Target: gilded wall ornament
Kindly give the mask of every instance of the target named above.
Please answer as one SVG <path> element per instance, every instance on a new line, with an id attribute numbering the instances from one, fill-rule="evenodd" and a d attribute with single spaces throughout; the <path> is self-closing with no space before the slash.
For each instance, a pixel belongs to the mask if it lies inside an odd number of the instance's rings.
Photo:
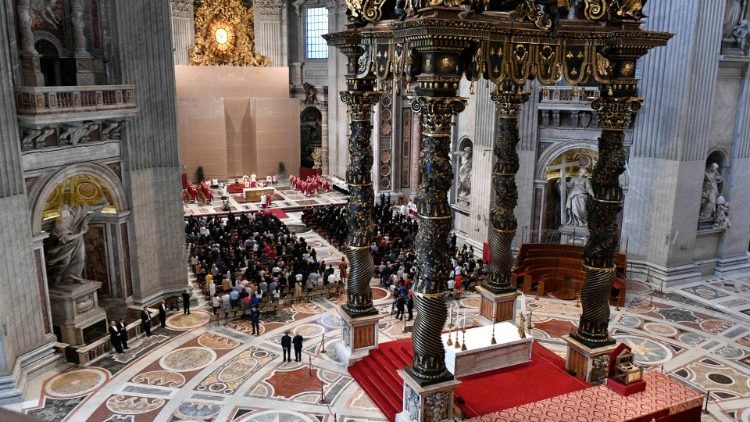
<path id="1" fill-rule="evenodd" d="M 216 0 L 209 2 L 205 2 L 195 11 L 195 31 L 196 37 L 195 44 L 191 50 L 190 65 L 224 65 L 247 66 L 270 66 L 270 59 L 254 52 L 254 14 L 253 9 L 244 7 L 241 0 Z"/>

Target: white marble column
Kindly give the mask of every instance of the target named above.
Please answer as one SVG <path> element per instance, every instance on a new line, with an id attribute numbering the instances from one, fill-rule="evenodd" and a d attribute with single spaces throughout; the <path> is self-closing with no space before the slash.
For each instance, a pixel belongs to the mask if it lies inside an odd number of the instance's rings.
<path id="1" fill-rule="evenodd" d="M 5 311 L 0 313 L 0 337 L 2 353 L 0 365 L 0 403 L 19 400 L 26 374 L 29 356 L 38 355 L 42 350 L 51 351 L 54 338 L 46 329 L 40 299 L 45 297 L 44 275 L 37 272 L 31 235 L 31 223 L 22 167 L 20 144 L 14 96 L 12 68 L 12 56 L 16 54 L 8 40 L 8 31 L 0 31 L 0 140 L 0 166 L 3 170 L 0 174 L 0 257 L 4 258 L 0 269 L 0 308 Z M 8 22 L 7 8 L 0 6 L 0 22 Z M 13 372 L 17 365 L 22 371 Z"/>
<path id="2" fill-rule="evenodd" d="M 519 162 L 520 167 L 516 177 L 516 181 L 519 196 L 515 214 L 518 223 L 518 227 L 513 244 L 514 249 L 524 242 L 524 235 L 528 241 L 533 224 L 534 212 L 534 197 L 535 193 L 534 182 L 537 153 L 538 133 L 538 121 L 539 85 L 535 80 L 527 83 L 526 89 L 531 93 L 529 100 L 523 106 L 519 115 L 519 131 L 520 141 L 518 145 Z"/>
<path id="3" fill-rule="evenodd" d="M 281 0 L 257 0 L 253 1 L 254 17 L 255 45 L 256 52 L 269 57 L 272 66 L 287 66 L 283 51 L 283 44 L 282 40 L 286 37 L 286 32 L 282 32 L 282 11 L 285 10 Z"/>
<path id="4" fill-rule="evenodd" d="M 643 75 L 638 94 L 646 100 L 635 121 L 631 156 L 628 164 L 629 186 L 624 205 L 622 237 L 628 240 L 629 261 L 633 270 L 646 272 L 647 267 L 654 281 L 692 281 L 701 277 L 695 262 L 699 243 L 697 228 L 704 169 L 711 142 L 710 131 L 719 64 L 718 60 L 723 14 L 723 8 L 701 0 L 664 0 L 647 3 L 643 12 L 649 16 L 645 29 L 676 33 L 665 47 L 655 49 L 638 62 L 638 73 Z M 695 58 L 686 62 L 685 57 Z"/>
<path id="5" fill-rule="evenodd" d="M 340 99 L 340 92 L 345 91 L 346 87 L 344 76 L 346 72 L 346 59 L 335 47 L 329 47 L 328 72 L 328 145 L 329 174 L 345 179 L 348 160 L 348 122 L 347 107 Z M 344 29 L 347 22 L 346 7 L 343 1 L 328 0 L 329 20 L 329 32 L 336 32 Z"/>
<path id="6" fill-rule="evenodd" d="M 153 303 L 162 297 L 176 294 L 187 286 L 187 274 L 183 259 L 184 229 L 181 193 L 181 167 L 179 163 L 175 96 L 174 65 L 170 32 L 170 11 L 168 2 L 148 0 L 123 0 L 115 2 L 114 22 L 118 29 L 116 43 L 121 79 L 114 83 L 134 83 L 138 91 L 144 93 L 145 100 L 139 102 L 139 115 L 128 124 L 122 146 L 125 159 L 123 166 L 123 182 L 132 212 L 127 229 L 134 303 Z"/>

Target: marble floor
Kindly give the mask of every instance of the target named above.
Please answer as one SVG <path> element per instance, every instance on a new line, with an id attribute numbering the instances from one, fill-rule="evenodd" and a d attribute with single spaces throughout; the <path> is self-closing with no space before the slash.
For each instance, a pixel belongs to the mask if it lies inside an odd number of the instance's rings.
<path id="1" fill-rule="evenodd" d="M 340 320 L 334 307 L 346 300 L 342 297 L 335 301 L 322 300 L 294 305 L 262 319 L 260 336 L 252 336 L 248 321 L 212 322 L 207 310 L 196 309 L 191 315 L 173 314 L 168 318 L 167 329 L 156 329 L 152 338 L 132 340 L 130 352 L 122 355 L 106 356 L 86 366 L 70 366 L 39 375 L 28 384 L 24 403 L 14 408 L 48 421 L 317 421 L 380 421 L 386 419 L 334 357 L 335 344 L 341 339 Z M 750 275 L 728 279 L 711 279 L 661 292 L 640 281 L 629 281 L 627 305 L 619 310 L 612 308 L 612 336 L 632 346 L 638 362 L 650 370 L 663 371 L 678 380 L 704 392 L 709 389 L 712 400 L 704 420 L 750 420 L 750 301 L 746 300 Z M 561 336 L 576 328 L 581 309 L 572 301 L 528 298 L 523 306 L 532 313 L 532 335 L 548 348 L 563 356 L 565 351 Z M 410 337 L 408 327 L 390 315 L 392 298 L 387 290 L 374 286 L 374 298 L 383 318 L 379 325 L 381 342 Z M 288 224 L 298 230 L 326 261 L 337 262 L 342 255 L 314 232 L 305 232 L 299 221 L 300 213 L 289 213 Z M 305 337 L 302 362 L 282 363 L 279 340 L 286 328 Z M 451 303 L 465 309 L 470 321 L 478 314 L 479 298 L 469 294 Z M 513 386 L 498 386 L 499 391 Z"/>
<path id="2" fill-rule="evenodd" d="M 274 193 L 272 201 L 272 208 L 284 210 L 311 207 L 331 205 L 342 205 L 347 203 L 347 196 L 337 191 L 333 190 L 308 197 L 286 186 L 278 186 Z M 201 215 L 221 214 L 226 212 L 223 208 L 223 202 L 220 198 L 220 194 L 218 190 L 214 189 L 214 200 L 209 204 L 183 203 L 184 216 Z M 253 212 L 261 210 L 260 202 L 249 202 L 244 199 L 241 194 L 230 194 L 228 199 L 232 213 L 245 212 Z"/>

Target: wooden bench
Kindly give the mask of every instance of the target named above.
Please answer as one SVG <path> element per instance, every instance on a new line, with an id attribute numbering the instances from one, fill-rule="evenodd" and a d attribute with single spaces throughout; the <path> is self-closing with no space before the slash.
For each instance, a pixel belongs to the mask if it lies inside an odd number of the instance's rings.
<path id="1" fill-rule="evenodd" d="M 519 251 L 514 269 L 511 276 L 513 284 L 527 294 L 535 293 L 539 297 L 548 292 L 558 298 L 573 299 L 580 293 L 586 272 L 583 262 L 583 247 L 576 245 L 546 244 L 523 244 Z M 625 270 L 627 259 L 625 254 L 616 253 L 615 257 L 616 277 L 610 297 L 610 304 L 622 306 L 625 299 Z M 569 278 L 572 284 L 566 283 Z"/>

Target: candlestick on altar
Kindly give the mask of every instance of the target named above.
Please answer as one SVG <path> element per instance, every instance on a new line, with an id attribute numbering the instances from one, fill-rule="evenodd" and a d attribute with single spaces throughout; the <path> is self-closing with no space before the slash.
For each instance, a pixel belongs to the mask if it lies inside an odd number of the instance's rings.
<path id="1" fill-rule="evenodd" d="M 493 316 L 492 325 L 492 333 L 491 344 L 493 345 L 497 344 L 495 336 L 495 327 L 496 321 L 495 323 L 495 319 Z"/>
<path id="2" fill-rule="evenodd" d="M 462 332 L 462 343 L 461 350 L 463 351 L 467 350 L 467 348 L 465 342 L 465 328 Z"/>
<path id="3" fill-rule="evenodd" d="M 453 340 L 451 340 L 451 336 L 453 333 L 453 307 L 451 306 L 451 307 L 448 311 L 448 315 L 449 313 L 450 317 L 448 324 L 448 341 L 445 343 L 449 346 L 453 346 Z"/>

